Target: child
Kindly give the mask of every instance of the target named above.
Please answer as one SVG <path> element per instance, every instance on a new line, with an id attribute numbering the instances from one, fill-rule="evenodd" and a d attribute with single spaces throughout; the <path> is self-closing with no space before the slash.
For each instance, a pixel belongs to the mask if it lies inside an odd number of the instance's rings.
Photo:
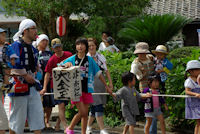
<path id="1" fill-rule="evenodd" d="M 77 109 L 78 107 L 78 112 L 74 117 L 72 120 L 71 124 L 69 126 L 66 130 L 66 133 L 69 134 L 74 134 L 74 132 L 73 130 L 76 124 L 81 120 L 81 133 L 84 134 L 86 133 L 87 122 L 88 116 L 88 112 L 89 104 L 93 103 L 92 93 L 94 89 L 94 77 L 97 76 L 103 83 L 106 88 L 107 92 L 112 92 L 106 83 L 106 82 L 98 66 L 92 57 L 88 56 L 86 56 L 88 48 L 88 42 L 86 38 L 78 38 L 75 43 L 76 44 L 76 48 L 77 54 L 63 61 L 60 65 L 65 65 L 66 67 L 75 66 L 80 66 L 81 71 L 81 75 L 82 95 L 80 98 L 80 100 L 72 100 L 71 103 L 76 105 Z"/>
<path id="2" fill-rule="evenodd" d="M 200 130 L 200 113 L 199 115 L 200 109 L 199 105 L 200 103 L 200 85 L 197 84 L 197 78 L 200 73 L 200 62 L 196 60 L 192 60 L 188 62 L 186 68 L 186 73 L 187 71 L 190 75 L 187 79 L 184 84 L 185 88 L 185 93 L 188 95 L 194 96 L 197 98 L 186 98 L 185 103 L 185 118 L 188 119 L 195 119 L 197 123 L 196 124 L 194 132 L 194 134 L 198 134 L 200 133 L 199 128 Z"/>
<path id="3" fill-rule="evenodd" d="M 142 93 L 143 89 L 148 88 L 148 76 L 154 69 L 154 58 L 153 56 L 148 53 L 150 53 L 148 44 L 144 42 L 140 42 L 138 43 L 137 43 L 135 48 L 136 48 L 134 52 L 135 55 L 136 53 L 138 57 L 134 59 L 134 61 L 132 63 L 131 68 L 131 72 L 135 74 L 137 79 L 139 80 L 139 88 Z"/>
<path id="4" fill-rule="evenodd" d="M 173 66 L 171 62 L 166 58 L 167 54 L 168 54 L 167 49 L 164 45 L 158 45 L 156 48 L 156 50 L 152 50 L 152 53 L 155 54 L 156 58 L 155 56 L 155 71 L 160 74 L 161 79 L 161 83 L 160 83 L 162 87 L 161 91 L 163 92 L 161 93 L 165 93 L 166 89 L 165 86 L 165 82 L 167 79 L 167 74 L 169 73 Z"/>
<path id="5" fill-rule="evenodd" d="M 122 75 L 122 79 L 123 87 L 116 92 L 118 93 L 111 95 L 114 97 L 115 101 L 122 99 L 121 103 L 122 109 L 122 114 L 126 122 L 126 124 L 124 128 L 123 134 L 126 134 L 126 130 L 129 126 L 129 132 L 130 134 L 134 134 L 134 127 L 136 124 L 136 115 L 139 115 L 139 110 L 137 102 L 141 97 L 144 98 L 151 97 L 151 94 L 148 93 L 144 95 L 139 94 L 139 93 L 135 88 L 135 82 L 136 84 L 135 75 L 133 73 L 127 72 Z"/>
<path id="6" fill-rule="evenodd" d="M 145 134 L 149 134 L 149 131 L 152 121 L 153 118 L 157 118 L 160 122 L 160 123 L 162 134 L 165 134 L 165 124 L 163 114 L 161 111 L 161 105 L 162 103 L 167 111 L 169 109 L 165 103 L 164 99 L 162 97 L 154 96 L 151 98 L 147 98 L 145 102 L 144 113 L 145 111 L 145 116 L 147 121 L 145 127 Z M 159 91 L 160 78 L 159 74 L 153 73 L 150 76 L 149 74 L 148 80 L 149 88 L 144 89 L 143 93 L 148 93 L 148 92 L 152 94 L 152 95 L 156 94 L 154 95 L 160 94 Z"/>

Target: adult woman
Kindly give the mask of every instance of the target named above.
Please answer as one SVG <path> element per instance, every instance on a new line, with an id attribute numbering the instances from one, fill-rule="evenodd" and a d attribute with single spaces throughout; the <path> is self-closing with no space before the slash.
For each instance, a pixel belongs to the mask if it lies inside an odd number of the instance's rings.
<path id="1" fill-rule="evenodd" d="M 91 106 L 90 111 L 88 123 L 87 132 L 88 134 L 92 132 L 91 130 L 91 126 L 96 117 L 97 122 L 100 128 L 100 134 L 107 134 L 107 133 L 104 128 L 103 117 L 103 112 L 104 110 L 103 105 L 107 104 L 106 103 L 106 96 L 102 95 L 93 95 L 93 99 L 94 101 Z M 96 39 L 92 38 L 88 38 L 88 41 L 89 51 L 87 55 L 92 57 L 96 62 L 102 72 L 106 72 L 105 73 L 109 81 L 109 86 L 112 90 L 113 88 L 112 82 L 109 71 L 107 68 L 106 61 L 105 57 L 101 54 L 97 52 L 96 53 L 97 43 Z M 94 82 L 94 92 L 97 93 L 106 92 L 105 86 L 104 85 L 100 80 L 99 78 L 95 77 Z"/>

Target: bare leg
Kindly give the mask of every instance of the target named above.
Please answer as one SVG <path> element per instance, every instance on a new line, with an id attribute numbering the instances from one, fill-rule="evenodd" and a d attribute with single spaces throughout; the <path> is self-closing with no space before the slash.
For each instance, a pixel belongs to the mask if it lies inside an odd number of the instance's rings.
<path id="1" fill-rule="evenodd" d="M 129 134 L 134 134 L 134 127 L 135 126 L 131 125 L 129 127 Z"/>
<path id="2" fill-rule="evenodd" d="M 146 117 L 147 123 L 146 121 L 145 130 L 145 134 L 149 134 L 149 129 L 151 125 L 152 121 L 152 118 L 150 117 Z"/>
<path id="3" fill-rule="evenodd" d="M 52 109 L 51 107 L 45 107 L 44 110 L 44 116 L 45 120 L 44 118 L 45 121 L 45 125 L 48 129 L 50 126 L 49 120 L 51 115 Z"/>
<path id="4" fill-rule="evenodd" d="M 34 134 L 41 134 L 41 130 L 36 130 L 35 129 Z"/>
<path id="5" fill-rule="evenodd" d="M 126 124 L 124 127 L 123 132 L 123 134 L 126 134 L 129 128 L 129 125 Z"/>
<path id="6" fill-rule="evenodd" d="M 0 134 L 5 134 L 5 130 L 0 130 Z"/>
<path id="7" fill-rule="evenodd" d="M 84 115 L 83 113 L 81 120 L 81 124 L 82 132 L 80 133 L 85 134 L 86 134 L 87 123 L 88 119 L 88 114 L 89 104 L 84 104 L 85 106 L 84 105 L 85 113 Z"/>
<path id="8" fill-rule="evenodd" d="M 87 125 L 90 127 L 91 127 L 93 122 L 95 119 L 95 117 L 91 116 L 89 116 L 88 123 Z"/>
<path id="9" fill-rule="evenodd" d="M 160 122 L 160 123 L 162 134 L 165 134 L 166 133 L 165 130 L 166 132 L 165 127 L 165 123 L 164 118 L 162 113 L 161 115 L 157 116 L 157 118 Z"/>
<path id="10" fill-rule="evenodd" d="M 198 119 L 197 118 L 196 122 L 194 134 L 199 134 L 200 130 L 199 131 L 200 127 L 200 120 Z"/>
<path id="11" fill-rule="evenodd" d="M 103 116 L 98 116 L 100 117 L 96 117 L 97 122 L 100 128 L 100 130 L 103 130 L 104 129 L 104 125 Z"/>
<path id="12" fill-rule="evenodd" d="M 67 121 L 65 117 L 65 105 L 66 104 L 62 103 L 58 105 L 59 113 L 59 117 L 63 126 L 64 126 L 64 131 L 67 127 L 67 122 L 66 124 Z"/>
<path id="13" fill-rule="evenodd" d="M 78 110 L 78 112 L 73 118 L 69 127 L 70 130 L 73 130 L 75 126 L 80 120 L 81 118 L 85 118 L 81 120 L 81 124 L 82 122 L 81 126 L 82 130 L 82 134 L 85 134 L 87 125 L 88 111 L 89 104 L 85 104 L 82 102 L 78 103 L 77 102 L 76 106 Z"/>
<path id="14" fill-rule="evenodd" d="M 58 116 L 55 127 L 55 131 L 59 131 L 60 129 L 60 125 L 61 121 L 59 117 Z"/>
<path id="15" fill-rule="evenodd" d="M 15 132 L 13 130 L 9 129 L 9 134 L 15 134 Z"/>

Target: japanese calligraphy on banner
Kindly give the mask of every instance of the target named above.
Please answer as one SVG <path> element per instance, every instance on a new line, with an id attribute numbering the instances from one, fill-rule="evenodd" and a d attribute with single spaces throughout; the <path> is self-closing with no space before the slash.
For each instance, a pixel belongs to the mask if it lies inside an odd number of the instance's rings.
<path id="1" fill-rule="evenodd" d="M 81 78 L 80 75 L 80 67 L 78 66 L 71 66 L 73 67 L 67 68 L 57 67 L 53 69 L 53 82 L 54 98 L 58 100 L 62 100 L 71 99 L 75 100 L 79 99 L 82 94 Z"/>

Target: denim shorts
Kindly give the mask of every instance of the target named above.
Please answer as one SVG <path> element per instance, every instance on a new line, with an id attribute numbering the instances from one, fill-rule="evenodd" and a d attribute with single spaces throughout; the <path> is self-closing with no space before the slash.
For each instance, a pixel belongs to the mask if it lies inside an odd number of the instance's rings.
<path id="1" fill-rule="evenodd" d="M 154 108 L 154 111 L 153 112 L 145 113 L 145 117 L 147 117 L 158 118 L 156 117 L 162 114 L 161 108 L 160 107 L 158 108 Z"/>
<path id="2" fill-rule="evenodd" d="M 103 116 L 104 109 L 103 104 L 99 104 L 101 105 L 91 105 L 90 110 L 90 111 L 89 115 L 94 117 L 98 117 Z"/>

